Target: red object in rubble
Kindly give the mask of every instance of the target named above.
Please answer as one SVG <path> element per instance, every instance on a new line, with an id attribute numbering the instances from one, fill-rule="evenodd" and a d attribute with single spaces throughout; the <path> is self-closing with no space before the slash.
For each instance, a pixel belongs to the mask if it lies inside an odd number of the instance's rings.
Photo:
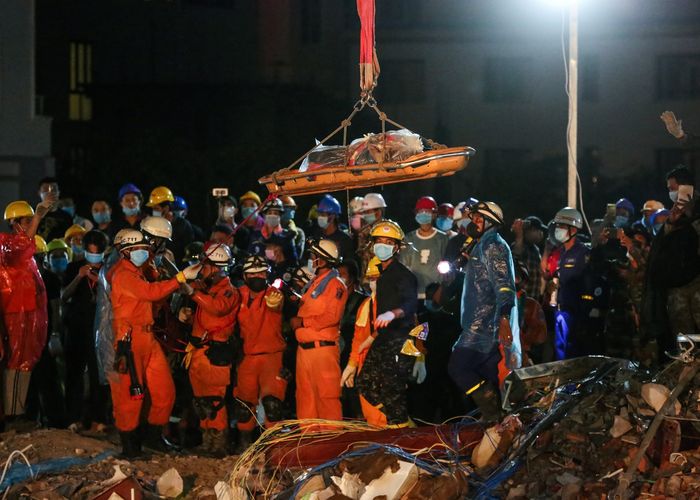
<path id="1" fill-rule="evenodd" d="M 458 431 L 458 446 L 460 455 L 468 454 L 483 436 L 483 428 L 478 424 L 469 425 L 445 424 L 437 426 L 428 426 L 413 428 L 390 429 L 374 431 L 350 431 L 333 438 L 304 437 L 296 441 L 275 444 L 270 447 L 267 455 L 271 463 L 279 467 L 314 467 L 327 462 L 348 451 L 367 447 L 373 444 L 381 444 L 395 446 L 411 453 L 441 443 L 454 447 L 453 436 Z M 433 457 L 440 453 L 440 449 L 436 447 L 432 451 Z"/>

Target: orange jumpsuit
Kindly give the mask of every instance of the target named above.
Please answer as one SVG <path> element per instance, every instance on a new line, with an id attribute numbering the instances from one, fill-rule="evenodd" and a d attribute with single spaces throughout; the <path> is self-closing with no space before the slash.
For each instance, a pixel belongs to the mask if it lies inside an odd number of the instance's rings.
<path id="1" fill-rule="evenodd" d="M 338 420 L 342 419 L 339 355 L 339 325 L 348 296 L 346 285 L 337 277 L 329 277 L 330 270 L 326 269 L 316 276 L 310 286 L 301 299 L 298 317 L 302 319 L 302 326 L 296 330 L 296 338 L 299 343 L 296 361 L 296 384 L 297 418 L 302 419 L 319 419 Z M 325 290 L 320 291 L 325 284 Z"/>
<path id="2" fill-rule="evenodd" d="M 150 396 L 147 420 L 152 425 L 167 425 L 175 400 L 175 389 L 169 365 L 160 345 L 151 332 L 153 323 L 152 303 L 166 297 L 178 289 L 179 285 L 176 278 L 151 284 L 145 279 L 143 272 L 127 259 L 124 259 L 113 268 L 111 298 L 113 310 L 113 326 L 115 343 L 123 338 L 126 333 L 131 329 L 131 344 L 137 376 L 141 384 Z M 115 424 L 118 430 L 127 432 L 138 428 L 143 400 L 133 400 L 130 396 L 130 378 L 128 374 L 117 374 L 110 382 L 114 410 Z"/>
<path id="3" fill-rule="evenodd" d="M 273 307 L 268 306 L 266 299 L 275 289 L 271 287 L 253 297 L 251 290 L 245 285 L 240 287 L 241 301 L 238 318 L 244 356 L 237 370 L 237 385 L 234 391 L 234 396 L 247 407 L 241 410 L 248 412 L 238 419 L 237 428 L 242 431 L 252 431 L 256 425 L 256 420 L 252 417 L 259 400 L 265 400 L 266 396 L 275 397 L 280 403 L 285 400 L 287 381 L 283 374 L 283 355 L 286 345 L 282 335 L 282 302 Z M 266 418 L 265 426 L 269 427 L 275 423 Z M 273 420 L 278 420 L 275 414 Z"/>
<path id="4" fill-rule="evenodd" d="M 373 294 L 364 300 L 358 309 L 353 338 L 351 352 L 348 364 L 358 367 L 356 378 L 360 371 L 369 351 L 367 347 L 360 351 L 362 345 L 374 332 L 373 323 L 377 316 L 375 295 Z M 360 393 L 359 398 L 363 415 L 369 424 L 381 427 L 387 427 L 387 422 L 386 415 L 377 408 L 368 402 Z"/>
<path id="5" fill-rule="evenodd" d="M 207 341 L 227 342 L 233 333 L 236 321 L 236 314 L 240 301 L 240 295 L 231 283 L 228 277 L 224 277 L 210 288 L 207 292 L 197 291 L 192 295 L 192 299 L 197 305 L 193 326 L 192 336 L 206 341 L 203 346 L 192 349 L 189 367 L 189 377 L 195 398 L 210 397 L 220 398 L 217 401 L 219 408 L 214 418 L 200 418 L 200 428 L 205 429 L 214 429 L 222 432 L 228 428 L 228 416 L 224 401 L 227 386 L 231 383 L 231 366 L 219 366 L 212 364 L 206 354 L 208 348 Z"/>

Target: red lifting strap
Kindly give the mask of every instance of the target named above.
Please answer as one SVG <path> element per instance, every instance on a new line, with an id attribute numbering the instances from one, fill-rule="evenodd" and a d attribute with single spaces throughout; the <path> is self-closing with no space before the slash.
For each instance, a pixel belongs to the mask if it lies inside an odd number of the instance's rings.
<path id="1" fill-rule="evenodd" d="M 375 0 L 357 0 L 357 8 L 361 23 L 360 40 L 360 87 L 363 92 L 370 92 L 376 84 L 380 70 L 375 45 Z"/>

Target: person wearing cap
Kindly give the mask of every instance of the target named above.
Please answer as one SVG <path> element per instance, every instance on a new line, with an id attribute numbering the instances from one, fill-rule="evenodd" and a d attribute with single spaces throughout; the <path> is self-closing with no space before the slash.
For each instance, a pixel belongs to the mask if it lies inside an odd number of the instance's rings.
<path id="1" fill-rule="evenodd" d="M 184 250 L 187 245 L 195 240 L 194 229 L 188 220 L 182 217 L 176 216 L 174 209 L 175 198 L 171 190 L 163 185 L 152 189 L 147 206 L 152 209 L 152 215 L 155 217 L 162 217 L 169 221 L 172 226 L 172 236 L 168 241 L 166 245 L 168 249 L 172 251 L 176 262 L 180 262 L 184 254 Z"/>
<path id="2" fill-rule="evenodd" d="M 635 210 L 633 203 L 629 199 L 625 198 L 620 198 L 616 203 L 616 212 L 614 224 L 616 228 L 621 229 L 628 228 L 632 223 Z"/>
<path id="3" fill-rule="evenodd" d="M 294 235 L 294 242 L 296 253 L 299 256 L 303 255 L 305 246 L 306 236 L 302 228 L 297 226 L 295 220 L 297 205 L 293 197 L 286 195 L 282 195 L 278 198 L 283 202 L 284 211 L 281 216 L 281 223 L 282 227 Z"/>
<path id="4" fill-rule="evenodd" d="M 265 222 L 263 217 L 256 213 L 262 203 L 258 194 L 252 191 L 248 191 L 239 198 L 241 222 L 243 226 L 247 228 L 251 231 L 260 231 Z"/>
<path id="5" fill-rule="evenodd" d="M 330 195 L 326 194 L 319 201 L 317 205 L 316 228 L 316 232 L 312 234 L 312 238 L 316 240 L 323 238 L 335 242 L 340 252 L 340 255 L 344 261 L 355 258 L 355 248 L 352 238 L 345 232 L 340 229 L 340 218 L 342 214 L 341 206 L 338 200 Z"/>
<path id="6" fill-rule="evenodd" d="M 106 404 L 106 395 L 100 389 L 95 347 L 94 329 L 96 310 L 96 289 L 99 271 L 103 264 L 104 255 L 109 242 L 107 236 L 99 230 L 91 230 L 82 237 L 83 251 L 69 264 L 62 279 L 63 288 L 61 297 L 64 309 L 64 321 L 66 325 L 66 334 L 64 344 L 64 352 L 66 364 L 66 405 L 68 421 L 72 428 L 76 430 L 81 427 L 89 430 L 93 422 L 97 424 L 107 423 Z M 89 390 L 87 402 L 83 400 L 85 392 L 84 375 L 86 368 L 89 376 Z"/>
<path id="7" fill-rule="evenodd" d="M 449 240 L 458 234 L 453 228 L 454 224 L 454 206 L 450 203 L 442 203 L 438 206 L 437 213 L 437 217 L 435 223 L 436 227 L 447 235 Z"/>
<path id="8" fill-rule="evenodd" d="M 495 203 L 481 201 L 469 208 L 471 223 L 468 227 L 469 236 L 478 240 L 471 253 L 463 285 L 461 313 L 462 332 L 455 344 L 448 366 L 449 374 L 460 390 L 464 398 L 470 397 L 480 410 L 484 421 L 500 420 L 501 410 L 499 391 L 499 364 L 504 352 L 507 368 L 514 369 L 520 366 L 520 355 L 517 302 L 512 254 L 508 245 L 498 233 L 504 222 L 502 209 Z"/>
<path id="9" fill-rule="evenodd" d="M 24 414 L 26 398 L 32 370 L 38 361 L 45 346 L 48 326 L 46 289 L 34 259 L 36 246 L 35 235 L 42 219 L 56 201 L 55 196 L 51 195 L 46 197 L 37 207 L 36 213 L 26 201 L 14 201 L 7 205 L 4 214 L 4 218 L 10 228 L 11 233 L 0 233 L 0 266 L 3 270 L 0 276 L 0 308 L 6 341 L 0 349 L 0 354 L 3 358 L 3 410 L 6 417 Z"/>
<path id="10" fill-rule="evenodd" d="M 228 268 L 233 262 L 231 251 L 226 244 L 210 243 L 204 247 L 202 255 L 203 260 L 197 284 L 186 288 L 186 292 L 197 307 L 191 320 L 193 325 L 184 363 L 189 372 L 189 378 L 194 396 L 194 406 L 200 419 L 204 450 L 215 455 L 225 455 L 227 448 L 228 416 L 224 399 L 227 387 L 231 382 L 231 366 L 234 360 L 234 350 L 231 342 L 237 320 L 237 314 L 240 303 L 240 294 L 233 286 L 228 277 Z"/>
<path id="11" fill-rule="evenodd" d="M 37 233 L 47 241 L 62 237 L 65 232 L 73 223 L 73 217 L 66 211 L 59 209 L 60 190 L 57 179 L 53 177 L 45 177 L 39 181 L 38 192 L 41 201 L 53 200 L 48 212 L 41 219 Z"/>
<path id="12" fill-rule="evenodd" d="M 437 268 L 438 263 L 443 259 L 448 241 L 447 235 L 442 231 L 434 227 L 438 206 L 434 198 L 430 196 L 422 196 L 417 202 L 414 209 L 416 221 L 419 227 L 406 235 L 407 249 L 400 253 L 400 261 L 417 277 L 417 298 L 422 302 L 425 298 L 425 289 L 428 284 L 439 281 L 439 274 Z"/>
<path id="13" fill-rule="evenodd" d="M 250 256 L 244 261 L 243 268 L 244 283 L 239 289 L 241 296 L 241 304 L 238 314 L 240 336 L 243 343 L 243 358 L 237 369 L 237 383 L 234 389 L 234 396 L 237 400 L 236 414 L 239 433 L 238 452 L 242 453 L 253 442 L 253 432 L 256 426 L 255 411 L 260 402 L 265 410 L 265 428 L 271 427 L 284 418 L 284 401 L 288 382 L 290 375 L 283 367 L 283 357 L 286 346 L 282 331 L 284 296 L 281 291 L 270 284 L 269 267 L 266 261 L 260 256 Z"/>
<path id="14" fill-rule="evenodd" d="M 293 235 L 281 226 L 281 217 L 285 210 L 281 200 L 278 197 L 267 201 L 261 210 L 264 222 L 262 227 L 258 230 L 252 230 L 250 233 L 250 242 L 248 248 L 248 254 L 265 256 L 266 248 L 266 241 L 272 240 L 283 245 L 283 251 L 286 259 L 291 265 L 295 265 L 298 258 L 293 241 Z"/>
<path id="15" fill-rule="evenodd" d="M 118 194 L 118 200 L 122 214 L 119 218 L 114 218 L 114 229 L 115 233 L 122 229 L 138 229 L 142 216 L 141 211 L 143 200 L 143 195 L 140 189 L 134 183 L 127 183 L 120 187 Z"/>
<path id="16" fill-rule="evenodd" d="M 382 195 L 378 193 L 367 193 L 363 198 L 362 203 L 362 207 L 359 213 L 362 218 L 362 228 L 357 232 L 356 245 L 356 252 L 358 256 L 358 261 L 360 265 L 360 273 L 364 276 L 369 262 L 373 256 L 372 247 L 372 239 L 370 235 L 372 226 L 378 221 L 384 219 L 386 214 L 387 204 Z"/>
<path id="17" fill-rule="evenodd" d="M 542 278 L 540 246 L 544 240 L 544 236 L 547 229 L 541 220 L 535 216 L 530 216 L 523 219 L 516 219 L 511 226 L 511 231 L 514 236 L 514 240 L 511 244 L 511 249 L 513 258 L 521 261 L 527 270 L 528 276 L 525 286 L 525 291 L 529 297 L 539 300 L 542 294 Z"/>
<path id="18" fill-rule="evenodd" d="M 650 219 L 654 213 L 665 208 L 663 204 L 659 201 L 655 200 L 647 200 L 644 204 L 641 211 L 642 218 L 637 223 L 642 225 L 647 231 L 650 235 L 654 236 L 654 229 Z"/>
<path id="19" fill-rule="evenodd" d="M 339 356 L 339 328 L 348 295 L 347 288 L 341 279 L 336 268 L 341 262 L 339 249 L 333 241 L 323 239 L 309 246 L 314 276 L 307 286 L 302 296 L 297 316 L 290 318 L 290 325 L 295 334 L 298 345 L 296 361 L 296 410 L 298 419 L 318 419 L 341 420 L 342 416 Z"/>
<path id="20" fill-rule="evenodd" d="M 201 264 L 187 267 L 173 278 L 156 282 L 148 282 L 144 273 L 144 267 L 154 255 L 151 246 L 140 231 L 130 230 L 123 238 L 120 246 L 121 260 L 112 270 L 110 295 L 113 312 L 113 327 L 115 342 L 130 342 L 136 374 L 141 391 L 145 391 L 149 396 L 150 403 L 146 417 L 147 426 L 145 436 L 147 446 L 161 450 L 167 449 L 162 433 L 163 426 L 167 425 L 175 400 L 175 387 L 167 359 L 160 344 L 153 335 L 153 303 L 164 299 L 179 289 L 181 285 L 193 280 L 200 274 Z M 124 457 L 134 457 L 141 453 L 142 435 L 138 432 L 143 404 L 143 393 L 134 388 L 129 372 L 125 369 L 110 379 L 115 425 L 120 433 Z"/>

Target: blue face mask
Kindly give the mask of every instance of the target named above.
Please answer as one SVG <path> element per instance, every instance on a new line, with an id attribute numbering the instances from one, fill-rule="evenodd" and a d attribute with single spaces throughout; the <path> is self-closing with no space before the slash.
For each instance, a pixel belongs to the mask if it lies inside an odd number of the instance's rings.
<path id="1" fill-rule="evenodd" d="M 424 305 L 425 303 L 425 308 L 430 312 L 437 312 L 441 310 L 441 308 L 435 304 L 432 300 L 428 299 L 426 299 Z"/>
<path id="2" fill-rule="evenodd" d="M 49 258 L 49 266 L 51 271 L 57 274 L 63 273 L 67 269 L 68 263 L 68 258 L 65 256 L 56 257 L 51 255 Z"/>
<path id="3" fill-rule="evenodd" d="M 422 225 L 426 224 L 430 224 L 432 221 L 432 214 L 430 213 L 424 212 L 420 212 L 415 215 L 415 219 L 418 224 Z"/>
<path id="4" fill-rule="evenodd" d="M 383 262 L 389 260 L 393 256 L 394 252 L 394 246 L 386 244 L 379 243 L 375 243 L 373 247 L 373 251 L 375 255 L 379 260 Z"/>
<path id="5" fill-rule="evenodd" d="M 250 216 L 255 212 L 256 208 L 256 207 L 247 206 L 241 208 L 241 214 L 243 218 L 246 218 Z"/>
<path id="6" fill-rule="evenodd" d="M 88 263 L 94 264 L 98 264 L 102 262 L 103 262 L 103 253 L 97 253 L 85 252 L 85 258 Z"/>
<path id="7" fill-rule="evenodd" d="M 71 244 L 71 248 L 74 255 L 83 255 L 84 253 L 84 247 L 81 245 Z"/>
<path id="8" fill-rule="evenodd" d="M 128 207 L 122 207 L 122 210 L 125 216 L 129 217 L 138 215 L 140 212 L 140 207 L 136 207 L 132 208 Z"/>
<path id="9" fill-rule="evenodd" d="M 375 214 L 373 213 L 369 213 L 367 214 L 363 214 L 362 217 L 367 224 L 370 225 L 375 223 L 377 219 Z"/>
<path id="10" fill-rule="evenodd" d="M 130 256 L 130 260 L 135 266 L 140 267 L 148 260 L 149 256 L 149 251 L 144 249 L 137 249 L 131 251 Z"/>
<path id="11" fill-rule="evenodd" d="M 328 216 L 318 216 L 317 219 L 317 223 L 320 228 L 323 229 L 327 228 L 329 222 L 328 220 Z"/>
<path id="12" fill-rule="evenodd" d="M 75 215 L 75 207 L 73 206 L 64 206 L 66 207 L 62 207 L 62 210 L 67 213 L 72 217 L 76 216 Z"/>
<path id="13" fill-rule="evenodd" d="M 436 221 L 436 225 L 438 229 L 445 232 L 451 230 L 453 224 L 453 220 L 451 218 L 447 217 L 438 217 Z"/>
<path id="14" fill-rule="evenodd" d="M 615 217 L 615 218 L 614 226 L 617 228 L 621 228 L 626 227 L 629 221 L 629 217 L 625 216 L 621 216 L 619 215 Z"/>
<path id="15" fill-rule="evenodd" d="M 161 217 L 162 215 L 162 211 L 158 210 L 152 210 L 152 216 L 157 217 Z"/>
<path id="16" fill-rule="evenodd" d="M 663 226 L 663 224 L 662 223 L 658 223 L 653 225 L 653 234 L 655 235 L 659 233 Z"/>
<path id="17" fill-rule="evenodd" d="M 160 266 L 162 263 L 163 259 L 163 255 L 161 254 L 156 254 L 154 258 L 154 264 L 155 262 L 156 266 Z"/>
<path id="18" fill-rule="evenodd" d="M 286 211 L 282 214 L 281 218 L 283 223 L 285 223 L 285 224 L 294 219 L 295 215 L 295 210 L 290 209 L 286 209 Z"/>
<path id="19" fill-rule="evenodd" d="M 92 215 L 94 221 L 98 224 L 106 224 L 110 222 L 111 220 L 111 214 L 108 212 L 93 212 Z"/>

